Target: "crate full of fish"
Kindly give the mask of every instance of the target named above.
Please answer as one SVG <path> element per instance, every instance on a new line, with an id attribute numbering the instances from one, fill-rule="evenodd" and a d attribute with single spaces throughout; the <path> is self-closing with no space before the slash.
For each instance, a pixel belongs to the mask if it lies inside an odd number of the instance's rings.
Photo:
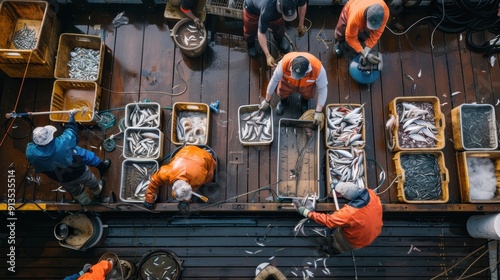
<path id="1" fill-rule="evenodd" d="M 430 151 L 426 152 L 418 151 L 400 151 L 395 154 L 394 159 L 396 170 L 396 174 L 398 177 L 398 197 L 399 201 L 407 203 L 420 203 L 424 204 L 437 203 L 446 203 L 449 198 L 449 193 L 448 189 L 449 177 L 448 171 L 445 165 L 444 154 L 440 151 Z"/>
<path id="2" fill-rule="evenodd" d="M 493 106 L 489 104 L 463 104 L 451 110 L 454 148 L 457 150 L 496 150 L 498 146 L 498 139 L 496 122 L 495 111 Z"/>
<path id="3" fill-rule="evenodd" d="M 199 145 L 207 145 L 209 134 L 210 112 L 208 105 L 204 103 L 178 102 L 173 105 L 172 113 L 171 134 L 171 140 L 174 145 L 192 144 Z"/>
<path id="4" fill-rule="evenodd" d="M 57 52 L 57 41 L 60 31 L 60 24 L 55 13 L 47 1 L 32 1 L 18 0 L 16 1 L 4 0 L 0 2 L 0 69 L 11 77 L 22 77 L 25 75 L 26 65 L 29 61 L 30 65 L 26 73 L 26 77 L 35 78 L 53 78 L 56 50 Z"/>
<path id="5" fill-rule="evenodd" d="M 326 121 L 327 125 L 325 131 L 325 141 L 327 149 L 350 149 L 350 147 L 354 147 L 363 148 L 365 144 L 365 124 L 364 126 L 365 115 L 363 105 L 357 104 L 328 104 L 326 107 Z"/>
<path id="6" fill-rule="evenodd" d="M 386 124 L 386 128 L 389 135 L 387 142 L 388 148 L 393 151 L 434 151 L 441 150 L 445 145 L 445 123 L 444 114 L 441 112 L 439 99 L 434 96 L 425 96 L 421 97 L 398 97 L 389 103 L 389 118 Z"/>
<path id="7" fill-rule="evenodd" d="M 327 177 L 326 180 L 328 193 L 336 183 L 343 182 L 351 182 L 357 184 L 360 189 L 367 188 L 367 183 L 365 174 L 366 164 L 366 159 L 364 149 L 353 147 L 349 150 L 343 149 L 327 149 L 326 154 Z"/>
<path id="8" fill-rule="evenodd" d="M 155 173 L 159 168 L 158 162 L 154 160 L 138 159 L 125 159 L 122 163 L 122 173 L 120 189 L 120 199 L 121 201 L 142 203 L 145 199 L 145 194 L 147 190 L 150 180 L 151 175 Z"/>
<path id="9" fill-rule="evenodd" d="M 294 198 L 304 197 L 316 194 L 319 198 L 324 195 L 323 190 L 320 185 L 320 139 L 320 131 L 319 126 L 314 125 L 312 121 L 281 118 L 279 122 L 277 176 L 278 180 L 277 189 L 277 195 L 279 200 L 290 200 Z"/>
<path id="10" fill-rule="evenodd" d="M 238 112 L 239 141 L 245 146 L 260 145 L 269 145 L 272 143 L 274 135 L 273 130 L 273 118 L 272 109 L 261 111 L 258 104 L 256 105 L 244 105 L 239 107 Z"/>
<path id="11" fill-rule="evenodd" d="M 163 150 L 164 134 L 157 128 L 127 128 L 124 133 L 123 152 L 123 156 L 128 159 L 129 158 L 138 158 L 158 160 L 162 159 L 163 154 Z"/>
<path id="12" fill-rule="evenodd" d="M 125 127 L 142 127 L 161 128 L 162 111 L 159 103 L 153 102 L 138 103 L 130 103 L 125 106 Z"/>
<path id="13" fill-rule="evenodd" d="M 101 89 L 98 83 L 87 81 L 54 80 L 50 111 L 65 111 L 73 109 L 80 109 L 81 111 L 75 115 L 75 121 L 84 124 L 95 124 L 97 120 L 96 116 L 99 110 L 101 94 Z M 50 120 L 56 122 L 68 122 L 69 118 L 68 113 L 49 114 Z"/>
<path id="14" fill-rule="evenodd" d="M 242 19 L 243 9 L 244 0 L 206 0 L 205 8 L 208 14 L 212 14 L 217 15 L 233 18 Z"/>
<path id="15" fill-rule="evenodd" d="M 461 197 L 462 202 L 469 203 L 500 203 L 500 151 L 464 151 L 456 154 Z"/>
<path id="16" fill-rule="evenodd" d="M 100 84 L 102 74 L 105 51 L 105 44 L 99 36 L 82 34 L 62 33 L 59 38 L 58 50 L 56 60 L 54 75 L 56 79 L 68 79 L 75 80 L 94 81 Z"/>

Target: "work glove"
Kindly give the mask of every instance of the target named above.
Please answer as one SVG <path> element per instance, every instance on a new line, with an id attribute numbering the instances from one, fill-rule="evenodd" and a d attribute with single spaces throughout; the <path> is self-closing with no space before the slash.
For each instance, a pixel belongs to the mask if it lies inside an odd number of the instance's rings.
<path id="1" fill-rule="evenodd" d="M 298 212 L 305 217 L 308 217 L 308 214 L 313 211 L 315 210 L 315 202 L 309 199 L 294 199 L 292 202 Z"/>
<path id="2" fill-rule="evenodd" d="M 87 263 L 83 266 L 83 269 L 78 273 L 81 275 L 82 275 L 89 271 L 92 266 L 91 264 Z"/>
<path id="3" fill-rule="evenodd" d="M 115 259 L 109 258 L 106 260 L 111 263 L 110 264 L 113 266 L 111 267 L 115 267 L 116 266 Z"/>
<path id="4" fill-rule="evenodd" d="M 298 35 L 300 37 L 304 36 L 304 35 L 307 31 L 304 25 L 299 25 L 297 29 Z"/>
<path id="5" fill-rule="evenodd" d="M 198 29 L 204 29 L 204 25 L 200 18 L 196 18 L 194 21 L 195 24 Z"/>
<path id="6" fill-rule="evenodd" d="M 362 65 L 366 65 L 366 60 L 372 64 L 377 64 L 380 62 L 380 58 L 377 56 L 371 53 L 370 54 L 371 48 L 367 47 L 365 47 L 361 52 L 362 58 L 360 58 L 360 62 Z"/>
<path id="7" fill-rule="evenodd" d="M 267 65 L 271 67 L 275 67 L 277 64 L 274 58 L 270 55 L 266 58 L 267 64 Z"/>
<path id="8" fill-rule="evenodd" d="M 324 121 L 324 116 L 322 112 L 318 112 L 316 111 L 314 115 L 313 125 L 314 123 L 314 125 L 318 125 L 322 126 L 322 125 Z"/>
<path id="9" fill-rule="evenodd" d="M 190 211 L 189 210 L 190 203 L 188 202 L 181 201 L 178 203 L 178 207 L 179 211 L 184 212 Z"/>
<path id="10" fill-rule="evenodd" d="M 144 207 L 151 210 L 152 209 L 154 208 L 154 204 L 153 203 L 149 203 L 145 201 L 144 200 L 143 205 Z"/>
<path id="11" fill-rule="evenodd" d="M 261 102 L 261 103 L 259 107 L 260 110 L 267 110 L 270 106 L 270 102 L 265 99 Z"/>

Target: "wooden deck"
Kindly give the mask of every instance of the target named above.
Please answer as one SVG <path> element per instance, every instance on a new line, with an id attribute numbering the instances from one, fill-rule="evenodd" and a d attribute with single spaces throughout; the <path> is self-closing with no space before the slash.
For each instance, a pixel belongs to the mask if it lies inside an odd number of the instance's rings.
<path id="1" fill-rule="evenodd" d="M 209 145 L 218 156 L 218 188 L 201 188 L 200 192 L 209 197 L 209 203 L 193 203 L 188 217 L 177 214 L 177 203 L 168 202 L 170 193 L 162 188 L 154 213 L 147 213 L 136 204 L 122 203 L 119 198 L 123 157 L 120 148 L 108 154 L 100 147 L 105 139 L 120 131 L 117 125 L 105 131 L 96 126 L 80 126 L 79 144 L 105 158 L 111 158 L 113 164 L 105 177 L 104 197 L 112 197 L 111 202 L 82 207 L 86 211 L 97 212 L 109 227 L 102 244 L 85 253 L 59 247 L 53 235 L 53 227 L 65 214 L 83 210 L 68 194 L 51 191 L 58 188 L 57 183 L 42 175 L 40 186 L 25 178 L 37 178 L 25 157 L 25 148 L 30 139 L 25 121 L 17 120 L 11 134 L 18 140 L 7 136 L 0 146 L 2 179 L 7 180 L 6 171 L 12 163 L 16 177 L 17 214 L 20 218 L 16 232 L 19 274 L 7 279 L 58 279 L 78 271 L 85 262 L 95 262 L 103 252 L 114 251 L 122 258 L 136 262 L 149 249 L 170 249 L 185 261 L 183 279 L 251 279 L 257 265 L 263 262 L 273 262 L 292 280 L 294 271 L 300 276 L 307 263 L 320 257 L 314 249 L 314 235 L 294 238 L 293 227 L 300 218 L 289 204 L 268 200 L 270 191 L 255 191 L 270 185 L 275 190 L 278 157 L 277 140 L 271 146 L 245 147 L 238 141 L 238 106 L 258 103 L 272 72 L 265 64 L 265 59 L 250 60 L 242 38 L 242 21 L 208 16 L 207 23 L 213 38 L 203 56 L 195 59 L 184 57 L 170 37 L 171 24 L 166 22 L 161 5 L 154 11 L 145 11 L 141 5 L 123 6 L 95 6 L 87 13 L 62 5 L 59 14 L 65 32 L 99 35 L 106 45 L 100 110 L 112 112 L 118 121 L 125 116 L 123 107 L 129 103 L 146 99 L 160 103 L 163 108 L 164 156 L 177 148 L 170 141 L 171 108 L 175 102 L 220 102 L 220 113 L 211 113 Z M 495 105 L 500 97 L 500 70 L 498 53 L 494 67 L 479 53 L 470 52 L 459 34 L 433 33 L 434 25 L 423 21 L 401 37 L 385 31 L 378 48 L 383 53 L 384 67 L 380 79 L 370 86 L 358 85 L 349 77 L 347 59 L 337 59 L 332 53 L 333 32 L 341 6 L 309 7 L 307 17 L 313 21 L 307 37 L 296 38 L 292 27 L 287 32 L 297 49 L 310 52 L 321 60 L 328 74 L 328 98 L 326 104 L 337 103 L 365 104 L 367 179 L 370 188 L 376 188 L 382 167 L 387 176 L 379 191 L 389 190 L 380 194 L 384 207 L 384 226 L 382 235 L 369 247 L 355 252 L 359 278 L 384 279 L 428 279 L 447 271 L 441 278 L 458 278 L 488 267 L 488 256 L 475 253 L 487 240 L 470 238 L 464 225 L 469 215 L 500 211 L 499 203 L 472 204 L 461 201 L 451 126 L 450 110 L 464 103 L 476 102 Z M 387 105 L 397 96 L 430 96 L 440 98 L 446 122 L 446 146 L 443 150 L 449 175 L 450 202 L 441 204 L 405 204 L 398 201 L 395 180 L 394 154 L 387 149 L 384 126 L 388 116 Z M 54 79 L 13 79 L 0 74 L 1 112 L 49 111 Z M 332 275 L 324 275 L 318 265 L 314 276 L 319 279 L 352 278 L 354 273 L 350 254 L 326 260 Z M 388 23 L 391 28 L 397 19 L 406 27 L 427 13 L 418 9 Z M 114 28 L 111 21 L 122 10 L 129 19 L 129 24 Z M 273 229 L 264 248 L 256 244 L 255 239 L 265 235 L 269 224 Z M 50 124 L 49 116 L 36 116 L 32 118 L 35 127 Z M 323 194 L 328 192 L 324 176 L 325 165 L 322 159 L 320 184 Z M 332 202 L 320 202 L 318 211 L 331 211 L 336 208 Z M 287 108 L 284 118 L 299 118 L 297 111 Z M 325 157 L 324 135 L 321 134 L 320 159 Z M 486 270 L 472 278 L 491 279 Z M 31 210 L 47 210 L 52 219 L 40 212 L 23 214 Z M 184 80 L 188 84 L 184 94 L 172 96 L 165 93 L 180 93 L 184 87 Z M 462 259 L 466 260 L 451 271 L 446 270 Z M 261 254 L 250 255 L 244 252 L 262 250 Z M 8 235 L 1 235 L 0 244 L 4 245 Z M 478 39 L 491 38 L 492 34 L 484 33 Z M 279 118 L 275 117 L 275 141 Z M 316 224 L 308 224 L 309 229 L 316 228 Z M 414 82 L 404 75 L 412 75 Z M 6 272 L 4 261 L 0 267 Z"/>

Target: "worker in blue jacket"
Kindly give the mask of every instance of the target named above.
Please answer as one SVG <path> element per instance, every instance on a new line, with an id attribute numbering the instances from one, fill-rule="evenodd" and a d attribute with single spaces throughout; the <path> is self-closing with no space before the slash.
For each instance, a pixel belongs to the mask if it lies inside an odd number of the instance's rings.
<path id="1" fill-rule="evenodd" d="M 63 133 L 54 139 L 54 132 L 58 130 L 53 126 L 49 125 L 42 127 L 38 127 L 33 130 L 33 142 L 28 143 L 26 150 L 26 156 L 28 160 L 35 168 L 35 172 L 44 174 L 54 180 L 58 181 L 63 188 L 67 191 L 83 205 L 91 204 L 91 200 L 83 186 L 88 186 L 94 195 L 98 196 L 101 192 L 104 184 L 102 180 L 97 180 L 88 167 L 89 166 L 97 167 L 102 177 L 111 164 L 109 159 L 102 161 L 92 152 L 77 146 L 78 140 L 78 127 L 73 116 L 79 111 L 75 109 L 70 111 L 69 116 L 69 121 L 65 126 Z"/>

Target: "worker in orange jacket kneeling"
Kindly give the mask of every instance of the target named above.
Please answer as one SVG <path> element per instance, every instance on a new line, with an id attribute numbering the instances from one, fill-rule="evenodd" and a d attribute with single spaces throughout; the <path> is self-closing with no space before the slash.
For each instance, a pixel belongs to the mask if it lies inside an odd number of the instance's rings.
<path id="1" fill-rule="evenodd" d="M 172 187 L 172 196 L 179 200 L 179 210 L 187 210 L 193 192 L 195 192 L 203 185 L 211 182 L 214 176 L 216 166 L 216 162 L 211 153 L 197 146 L 184 146 L 176 153 L 169 164 L 163 166 L 155 173 L 151 176 L 150 183 L 146 192 L 144 206 L 151 210 L 158 195 L 159 187 L 164 185 L 168 187 Z"/>

